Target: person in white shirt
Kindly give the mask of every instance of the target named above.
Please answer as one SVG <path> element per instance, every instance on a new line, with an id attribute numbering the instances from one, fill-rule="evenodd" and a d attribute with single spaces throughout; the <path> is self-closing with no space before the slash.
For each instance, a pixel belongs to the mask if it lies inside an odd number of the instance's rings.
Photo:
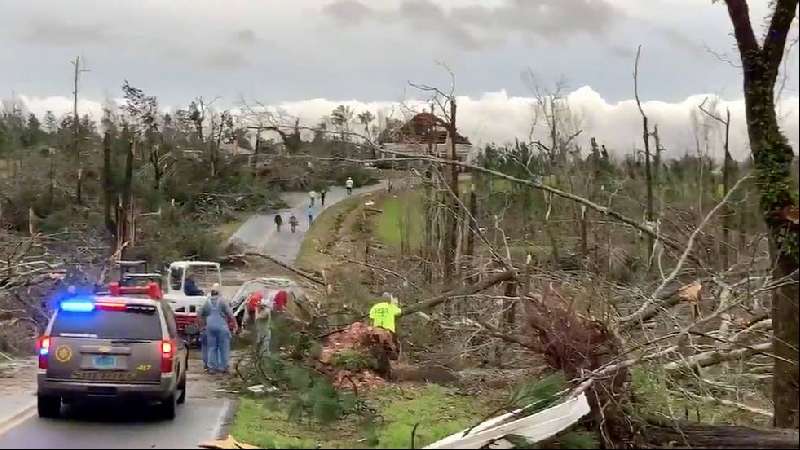
<path id="1" fill-rule="evenodd" d="M 313 190 L 312 189 L 309 193 L 310 205 L 312 207 L 314 206 L 317 193 Z"/>
<path id="2" fill-rule="evenodd" d="M 346 186 L 348 196 L 352 195 L 352 192 L 354 184 L 352 177 L 348 177 L 345 184 Z"/>

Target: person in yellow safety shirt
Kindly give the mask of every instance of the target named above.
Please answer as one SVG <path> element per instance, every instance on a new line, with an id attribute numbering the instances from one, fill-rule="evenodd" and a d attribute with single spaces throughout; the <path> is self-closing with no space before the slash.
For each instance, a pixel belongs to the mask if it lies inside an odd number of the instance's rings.
<path id="1" fill-rule="evenodd" d="M 396 329 L 395 318 L 403 312 L 398 305 L 397 299 L 388 293 L 384 293 L 383 298 L 390 300 L 377 303 L 370 308 L 369 315 L 373 327 L 379 327 L 387 330 L 393 333 L 396 333 Z"/>

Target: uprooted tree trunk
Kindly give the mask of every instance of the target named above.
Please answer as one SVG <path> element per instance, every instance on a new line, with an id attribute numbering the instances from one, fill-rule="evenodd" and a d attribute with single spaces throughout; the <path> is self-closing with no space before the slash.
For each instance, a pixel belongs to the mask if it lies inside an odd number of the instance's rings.
<path id="1" fill-rule="evenodd" d="M 798 448 L 798 432 L 790 430 L 771 430 L 725 425 L 713 425 L 672 421 L 668 422 L 652 417 L 634 417 L 629 414 L 635 401 L 631 394 L 629 368 L 636 363 L 636 359 L 623 360 L 621 352 L 622 346 L 617 335 L 609 330 L 604 323 L 580 315 L 569 300 L 563 299 L 551 285 L 541 296 L 529 294 L 523 298 L 527 318 L 526 323 L 531 336 L 519 344 L 544 355 L 549 366 L 564 373 L 568 378 L 581 380 L 591 373 L 595 375 L 576 389 L 586 388 L 585 392 L 591 408 L 591 422 L 604 448 L 662 447 L 666 446 L 689 448 Z M 695 365 L 707 365 L 727 359 L 729 355 L 710 352 L 696 356 Z M 732 356 L 748 353 L 768 351 L 769 343 L 731 352 Z"/>
<path id="2" fill-rule="evenodd" d="M 552 287 L 548 287 L 543 296 L 525 297 L 526 324 L 531 333 L 530 348 L 534 348 L 544 355 L 549 366 L 564 373 L 568 379 L 578 379 L 611 363 L 620 354 L 621 342 L 600 322 L 579 315 L 572 305 L 558 295 Z M 600 442 L 607 448 L 633 446 L 635 427 L 625 413 L 625 406 L 630 403 L 630 375 L 627 368 L 621 368 L 608 376 L 597 380 L 585 392 L 592 411 L 592 421 Z"/>

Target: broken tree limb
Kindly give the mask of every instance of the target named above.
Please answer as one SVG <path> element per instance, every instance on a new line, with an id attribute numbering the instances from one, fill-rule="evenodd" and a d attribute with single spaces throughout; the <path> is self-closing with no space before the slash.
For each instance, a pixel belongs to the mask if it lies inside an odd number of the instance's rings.
<path id="1" fill-rule="evenodd" d="M 714 403 L 735 408 L 755 414 L 757 414 L 766 417 L 772 418 L 773 416 L 772 412 L 759 408 L 752 407 L 745 404 L 709 396 L 704 396 L 693 393 L 683 389 L 681 391 L 682 394 L 697 400 L 708 403 Z"/>
<path id="2" fill-rule="evenodd" d="M 580 196 L 544 184 L 533 179 L 529 180 L 520 178 L 498 171 L 456 160 L 440 158 L 430 155 L 419 156 L 415 154 L 397 151 L 379 147 L 360 134 L 351 132 L 350 135 L 361 137 L 366 143 L 361 146 L 372 148 L 376 148 L 381 152 L 397 156 L 397 158 L 388 158 L 373 160 L 369 160 L 353 158 L 326 158 L 330 160 L 338 160 L 356 163 L 370 163 L 388 161 L 403 161 L 422 160 L 434 163 L 458 166 L 473 172 L 479 172 L 548 192 L 552 194 L 584 205 L 606 216 L 610 217 L 639 231 L 656 240 L 662 241 L 665 245 L 677 251 L 682 251 L 684 246 L 658 233 L 652 228 L 632 218 L 626 216 L 619 212 L 598 204 Z M 303 157 L 317 159 L 324 159 L 313 155 L 296 155 L 296 157 Z M 701 264 L 695 256 L 688 257 L 696 263 Z"/>
<path id="3" fill-rule="evenodd" d="M 533 351 L 540 352 L 542 351 L 541 347 L 534 345 L 530 342 L 526 342 L 520 338 L 502 332 L 492 325 L 484 321 L 479 320 L 474 322 L 486 331 L 489 336 L 497 338 L 509 343 L 515 344 Z"/>
<path id="4" fill-rule="evenodd" d="M 470 295 L 482 291 L 502 282 L 514 279 L 517 275 L 512 271 L 504 271 L 491 276 L 475 284 L 456 289 L 424 301 L 415 304 L 403 309 L 401 317 L 432 308 L 437 306 L 445 302 L 454 297 Z"/>
<path id="5" fill-rule="evenodd" d="M 734 192 L 746 181 L 750 179 L 750 176 L 746 176 L 739 179 L 735 185 L 731 188 L 725 196 L 704 218 L 691 234 L 687 243 L 681 254 L 678 262 L 671 272 L 656 289 L 653 294 L 637 311 L 619 320 L 624 328 L 645 320 L 645 315 L 650 317 L 664 306 L 656 305 L 659 296 L 666 286 L 676 279 L 693 250 L 698 235 L 715 214 L 728 202 Z"/>
<path id="6" fill-rule="evenodd" d="M 510 271 L 498 273 L 478 283 L 450 291 L 427 300 L 422 301 L 403 309 L 399 317 L 407 316 L 413 314 L 432 308 L 453 298 L 466 297 L 489 288 L 494 285 L 515 278 L 515 273 Z M 348 327 L 343 327 L 315 336 L 318 340 L 346 329 Z M 367 319 L 369 316 L 365 314 L 355 318 L 355 322 Z"/>
<path id="7" fill-rule="evenodd" d="M 243 258 L 246 256 L 251 256 L 263 258 L 268 260 L 293 273 L 305 279 L 321 286 L 326 286 L 325 281 L 313 275 L 296 268 L 288 264 L 284 263 L 269 255 L 256 252 L 243 252 L 245 253 L 227 255 L 221 259 L 228 261 L 239 258 Z"/>
<path id="8" fill-rule="evenodd" d="M 736 333 L 731 340 L 734 342 L 738 342 L 752 333 L 756 331 L 770 330 L 772 327 L 772 319 L 767 318 L 753 323 L 746 328 Z"/>
<path id="9" fill-rule="evenodd" d="M 719 350 L 710 351 L 697 354 L 684 359 L 680 361 L 675 361 L 664 365 L 664 369 L 668 372 L 673 372 L 685 367 L 694 368 L 699 368 L 708 367 L 726 361 L 750 356 L 756 354 L 766 354 L 772 350 L 772 342 L 767 342 L 747 347 L 729 351 Z"/>

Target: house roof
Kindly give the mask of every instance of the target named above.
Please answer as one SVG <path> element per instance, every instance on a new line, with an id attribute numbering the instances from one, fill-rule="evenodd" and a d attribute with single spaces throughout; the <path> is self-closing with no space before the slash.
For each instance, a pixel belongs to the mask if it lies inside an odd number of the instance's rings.
<path id="1" fill-rule="evenodd" d="M 430 113 L 425 112 L 417 114 L 404 124 L 398 128 L 393 130 L 388 130 L 381 138 L 381 143 L 427 143 L 442 144 L 446 143 L 448 135 L 447 124 L 441 119 Z M 469 139 L 456 132 L 456 144 L 471 145 Z"/>

